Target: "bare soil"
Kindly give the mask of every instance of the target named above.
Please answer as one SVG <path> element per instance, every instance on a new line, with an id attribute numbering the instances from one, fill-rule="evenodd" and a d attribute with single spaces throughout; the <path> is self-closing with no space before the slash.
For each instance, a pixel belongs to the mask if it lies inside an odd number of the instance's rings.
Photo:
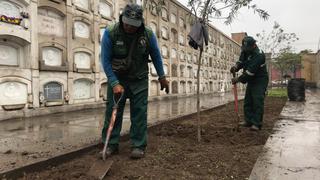
<path id="1" fill-rule="evenodd" d="M 148 130 L 148 145 L 146 157 L 139 160 L 132 160 L 129 158 L 130 152 L 130 142 L 127 140 L 121 142 L 119 155 L 111 157 L 114 162 L 107 176 L 107 179 L 166 179 L 216 179 L 220 180 L 227 179 L 247 179 L 268 137 L 272 132 L 272 128 L 280 113 L 286 101 L 286 98 L 275 98 L 267 97 L 265 103 L 264 125 L 261 131 L 257 132 L 251 131 L 247 128 L 241 128 L 239 133 L 234 131 L 236 116 L 234 112 L 234 104 L 231 103 L 221 107 L 201 113 L 202 140 L 199 144 L 197 141 L 197 125 L 196 116 L 190 116 L 186 118 L 175 120 L 153 127 Z M 68 162 L 55 167 L 50 167 L 46 170 L 25 175 L 22 179 L 95 179 L 86 174 L 92 165 L 98 159 L 100 148 Z M 240 101 L 240 114 L 243 114 L 242 105 Z"/>

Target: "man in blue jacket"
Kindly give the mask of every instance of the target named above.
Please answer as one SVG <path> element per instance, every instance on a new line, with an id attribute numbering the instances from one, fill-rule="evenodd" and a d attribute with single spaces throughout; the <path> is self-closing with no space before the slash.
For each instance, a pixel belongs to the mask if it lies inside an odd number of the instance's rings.
<path id="1" fill-rule="evenodd" d="M 257 131 L 261 129 L 262 125 L 263 116 L 264 110 L 264 103 L 265 93 L 267 88 L 268 82 L 268 74 L 266 66 L 265 54 L 257 47 L 256 42 L 251 36 L 246 36 L 242 41 L 242 49 L 240 57 L 238 62 L 230 70 L 231 73 L 235 73 L 241 69 L 243 69 L 243 73 L 237 78 L 233 78 L 232 81 L 233 84 L 240 82 L 243 83 L 247 83 L 244 102 L 244 111 L 245 121 L 241 123 L 242 126 L 249 127 L 253 130 Z"/>
<path id="2" fill-rule="evenodd" d="M 102 133 L 102 140 L 105 142 L 106 133 L 114 104 L 113 99 L 113 95 L 119 95 L 123 93 L 123 98 L 119 101 L 118 111 L 114 127 L 108 145 L 107 152 L 107 156 L 118 153 L 118 147 L 123 115 L 126 99 L 130 99 L 130 115 L 131 119 L 130 136 L 132 147 L 130 158 L 140 158 L 144 157 L 147 144 L 147 114 L 148 92 L 148 58 L 150 54 L 159 78 L 159 82 L 161 86 L 161 90 L 165 89 L 166 93 L 169 93 L 169 85 L 164 73 L 162 60 L 155 35 L 150 28 L 144 26 L 143 12 L 142 7 L 136 4 L 127 4 L 119 18 L 119 22 L 107 28 L 103 36 L 101 47 L 101 59 L 104 70 L 108 78 L 108 84 L 107 105 L 105 121 Z"/>

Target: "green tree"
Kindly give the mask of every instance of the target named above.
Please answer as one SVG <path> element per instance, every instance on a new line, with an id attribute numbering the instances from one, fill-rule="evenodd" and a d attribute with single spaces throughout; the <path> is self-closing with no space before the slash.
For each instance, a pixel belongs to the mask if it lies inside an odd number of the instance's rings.
<path id="1" fill-rule="evenodd" d="M 289 48 L 284 48 L 279 51 L 279 55 L 276 57 L 272 63 L 275 68 L 280 72 L 281 76 L 281 78 L 284 78 L 286 74 L 287 75 L 292 73 L 295 79 L 297 69 L 301 67 L 301 54 L 299 53 L 295 53 Z"/>
<path id="2" fill-rule="evenodd" d="M 206 26 L 211 19 L 225 19 L 224 24 L 228 24 L 232 23 L 239 13 L 239 10 L 245 7 L 253 11 L 259 15 L 262 19 L 266 20 L 269 16 L 269 15 L 265 10 L 259 9 L 256 4 L 252 4 L 252 0 L 188 0 L 188 6 L 191 10 L 190 17 L 194 17 L 196 21 L 202 21 Z M 200 110 L 200 72 L 202 60 L 201 58 L 203 49 L 200 47 L 200 54 L 198 62 L 197 77 L 197 111 L 198 137 L 198 141 L 201 141 Z M 193 16 L 191 13 L 194 13 Z"/>

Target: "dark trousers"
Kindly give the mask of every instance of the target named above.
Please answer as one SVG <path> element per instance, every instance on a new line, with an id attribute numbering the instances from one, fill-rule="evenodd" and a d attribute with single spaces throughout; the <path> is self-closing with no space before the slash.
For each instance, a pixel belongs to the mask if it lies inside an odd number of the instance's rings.
<path id="1" fill-rule="evenodd" d="M 244 103 L 244 111 L 245 121 L 250 124 L 252 124 L 258 127 L 262 127 L 263 116 L 264 112 L 264 104 L 265 94 L 268 83 L 268 79 L 262 79 L 257 82 L 253 83 L 248 83 L 246 89 Z"/>
<path id="2" fill-rule="evenodd" d="M 145 81 L 140 85 L 145 87 L 136 88 L 137 84 L 136 83 L 132 89 L 129 85 L 121 84 L 125 89 L 123 97 L 119 103 L 115 124 L 107 147 L 114 148 L 118 148 L 121 129 L 122 128 L 123 114 L 126 102 L 126 98 L 130 100 L 130 117 L 131 121 L 130 134 L 131 144 L 133 148 L 145 149 L 147 142 L 147 115 L 148 93 L 148 86 L 145 86 Z M 113 93 L 112 88 L 109 84 L 107 95 L 107 103 L 106 114 L 104 124 L 102 131 L 102 141 L 105 142 L 106 134 L 108 128 L 111 115 L 114 103 L 113 98 Z"/>

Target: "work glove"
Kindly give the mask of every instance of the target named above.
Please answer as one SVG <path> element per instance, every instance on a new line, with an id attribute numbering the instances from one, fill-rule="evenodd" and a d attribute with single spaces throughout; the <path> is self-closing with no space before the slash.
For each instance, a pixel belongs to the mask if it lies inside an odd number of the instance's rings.
<path id="1" fill-rule="evenodd" d="M 163 78 L 159 78 L 159 81 L 161 89 L 162 90 L 166 89 L 165 90 L 165 91 L 168 95 L 169 91 L 169 81 L 167 81 L 165 77 L 161 77 Z"/>
<path id="2" fill-rule="evenodd" d="M 234 74 L 235 73 L 239 70 L 237 65 L 233 66 L 230 68 L 230 73 Z"/>
<path id="3" fill-rule="evenodd" d="M 113 89 L 113 94 L 116 95 L 121 95 L 124 91 L 124 89 L 122 85 L 118 84 L 114 86 Z"/>
<path id="4" fill-rule="evenodd" d="M 239 78 L 237 77 L 235 77 L 231 79 L 233 85 L 234 84 L 235 84 L 239 82 Z"/>

